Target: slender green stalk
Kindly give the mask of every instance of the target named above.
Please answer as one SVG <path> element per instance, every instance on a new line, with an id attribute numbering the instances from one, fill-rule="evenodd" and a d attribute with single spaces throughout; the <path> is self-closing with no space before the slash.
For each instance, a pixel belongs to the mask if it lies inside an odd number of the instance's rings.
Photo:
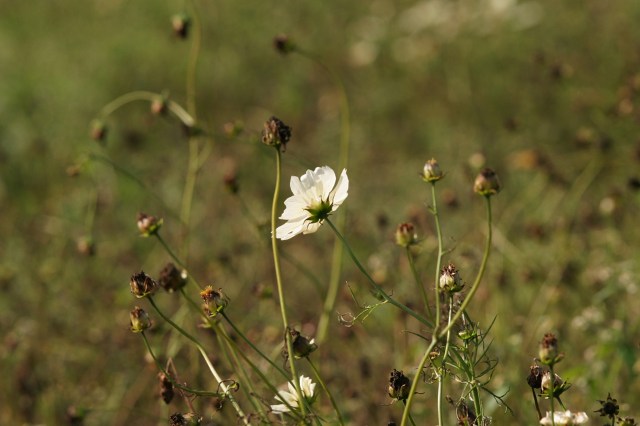
<path id="1" fill-rule="evenodd" d="M 538 416 L 539 420 L 541 420 L 543 416 L 542 416 L 539 405 L 537 397 L 534 388 L 531 388 L 532 392 L 532 394 L 535 406 Z"/>
<path id="2" fill-rule="evenodd" d="M 195 118 L 196 116 L 196 89 L 197 67 L 201 46 L 202 32 L 202 28 L 199 15 L 195 1 L 190 0 L 189 4 L 192 10 L 192 16 L 191 43 L 188 60 L 186 86 L 187 108 L 191 115 Z"/>
<path id="3" fill-rule="evenodd" d="M 423 285 L 420 281 L 415 265 L 415 261 L 411 252 L 411 248 L 406 246 L 406 252 L 412 274 L 417 287 L 423 298 L 427 315 L 429 317 L 431 317 L 431 312 L 430 308 L 427 294 L 426 290 Z"/>
<path id="4" fill-rule="evenodd" d="M 438 383 L 437 406 L 438 418 L 439 424 L 443 424 L 442 408 L 444 384 L 444 379 L 446 366 L 446 362 L 448 355 L 449 348 L 451 340 L 450 328 L 447 333 L 446 338 L 445 348 L 442 359 L 441 371 L 438 377 Z M 449 306 L 448 323 L 450 323 L 452 318 L 453 306 L 453 297 L 451 294 L 449 297 Z"/>
<path id="5" fill-rule="evenodd" d="M 373 287 L 385 301 L 402 310 L 416 319 L 420 322 L 432 328 L 433 324 L 427 319 L 417 313 L 408 307 L 393 299 L 377 284 L 362 265 L 355 255 L 347 242 L 342 235 L 331 221 L 330 219 L 326 219 L 326 221 L 330 226 L 344 245 L 349 255 L 357 267 L 365 276 Z"/>
<path id="6" fill-rule="evenodd" d="M 434 217 L 437 235 L 438 245 L 438 251 L 436 263 L 434 285 L 436 308 L 435 306 L 436 324 L 435 331 L 437 331 L 440 325 L 440 308 L 439 285 L 439 278 L 441 271 L 442 259 L 444 252 L 442 230 L 439 218 L 439 212 L 437 206 L 437 201 L 435 189 L 436 181 L 431 182 L 432 213 Z"/>
<path id="7" fill-rule="evenodd" d="M 414 420 L 410 414 L 409 413 L 409 417 L 408 417 L 410 422 L 412 426 L 416 426 L 416 424 Z M 403 403 L 405 406 L 406 408 L 406 401 L 407 400 L 403 401 Z"/>
<path id="8" fill-rule="evenodd" d="M 272 249 L 274 260 L 274 266 L 282 319 L 284 328 L 284 334 L 287 351 L 290 370 L 293 378 L 292 381 L 296 390 L 301 411 L 304 417 L 306 413 L 306 406 L 300 386 L 299 380 L 295 365 L 291 337 L 289 331 L 289 322 L 287 316 L 282 279 L 281 275 L 280 264 L 276 234 L 276 222 L 281 179 L 281 155 L 280 148 L 276 146 L 276 179 L 272 204 L 271 215 L 271 235 Z"/>
<path id="9" fill-rule="evenodd" d="M 101 110 L 99 116 L 103 119 L 114 113 L 118 109 L 130 103 L 138 101 L 147 101 L 152 102 L 163 95 L 157 93 L 146 91 L 134 91 L 122 95 L 105 105 Z M 187 127 L 192 127 L 195 123 L 195 118 L 177 103 L 173 101 L 169 100 L 167 104 L 169 110 Z"/>
<path id="10" fill-rule="evenodd" d="M 551 378 L 550 383 L 550 406 L 551 414 L 552 426 L 555 426 L 554 409 L 554 403 L 555 379 L 554 366 L 552 362 L 549 366 L 550 370 L 550 374 Z"/>
<path id="11" fill-rule="evenodd" d="M 432 340 L 425 352 L 418 366 L 416 375 L 413 381 L 405 407 L 402 419 L 401 426 L 407 425 L 406 424 L 417 387 L 418 378 L 429 358 L 430 353 L 433 349 L 438 341 L 444 337 L 459 319 L 466 309 L 476 292 L 486 269 L 491 247 L 492 237 L 492 221 L 491 202 L 489 196 L 485 196 L 487 215 L 487 238 L 482 262 L 478 273 L 470 291 L 465 298 L 459 309 L 444 329 L 438 333 L 434 333 Z"/>
<path id="12" fill-rule="evenodd" d="M 189 251 L 189 234 L 191 215 L 191 211 L 196 182 L 199 169 L 199 145 L 197 136 L 190 136 L 189 141 L 189 155 L 186 178 L 183 193 L 181 212 L 180 217 L 183 224 L 182 246 L 180 252 L 183 259 L 188 263 Z"/>
<path id="13" fill-rule="evenodd" d="M 250 424 L 245 414 L 231 393 L 229 388 L 219 374 L 211 362 L 206 352 L 198 340 L 174 322 L 160 310 L 151 296 L 147 297 L 151 304 L 159 315 L 167 322 L 185 337 L 193 342 L 203 358 L 211 373 L 213 375 L 224 394 L 231 402 L 238 415 L 246 426 Z"/>
<path id="14" fill-rule="evenodd" d="M 306 357 L 307 360 L 310 366 L 314 373 L 315 377 L 317 381 L 321 386 L 329 398 L 331 403 L 338 418 L 339 425 L 344 425 L 344 421 L 342 415 L 334 398 L 324 382 L 321 377 L 316 367 L 313 363 L 309 357 Z"/>

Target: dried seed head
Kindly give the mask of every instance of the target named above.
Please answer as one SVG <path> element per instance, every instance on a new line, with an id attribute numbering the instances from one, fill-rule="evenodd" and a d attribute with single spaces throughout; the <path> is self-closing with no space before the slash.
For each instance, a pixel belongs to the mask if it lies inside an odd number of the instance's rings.
<path id="1" fill-rule="evenodd" d="M 402 371 L 400 371 L 393 369 L 390 375 L 388 393 L 391 398 L 399 400 L 404 401 L 408 398 L 411 386 L 411 382 L 409 378 L 404 375 Z"/>
<path id="2" fill-rule="evenodd" d="M 533 389 L 541 389 L 542 382 L 542 378 L 544 373 L 544 371 L 541 367 L 536 364 L 530 366 L 530 373 L 527 378 L 527 382 L 529 386 Z"/>
<path id="3" fill-rule="evenodd" d="M 175 34 L 178 38 L 185 39 L 188 37 L 188 34 L 191 24 L 190 18 L 184 13 L 180 13 L 175 15 L 171 18 L 172 28 Z"/>
<path id="4" fill-rule="evenodd" d="M 137 220 L 137 225 L 140 232 L 143 237 L 148 237 L 157 234 L 163 223 L 163 219 L 143 213 L 138 213 Z"/>
<path id="5" fill-rule="evenodd" d="M 456 268 L 453 264 L 450 264 L 442 269 L 439 281 L 439 286 L 441 291 L 444 291 L 450 294 L 456 293 L 462 290 L 464 286 L 464 284 Z"/>
<path id="6" fill-rule="evenodd" d="M 273 43 L 274 47 L 280 54 L 285 55 L 292 52 L 296 50 L 295 44 L 289 39 L 287 35 L 281 34 L 274 37 Z"/>
<path id="7" fill-rule="evenodd" d="M 157 290 L 158 284 L 149 276 L 142 271 L 138 273 L 131 276 L 130 283 L 130 289 L 132 294 L 138 298 L 142 298 L 147 296 L 151 294 Z"/>
<path id="8" fill-rule="evenodd" d="M 164 373 L 161 372 L 157 375 L 160 383 L 160 395 L 165 404 L 169 404 L 172 400 L 175 394 L 173 384 L 171 381 Z"/>
<path id="9" fill-rule="evenodd" d="M 460 400 L 455 406 L 456 410 L 456 416 L 459 422 L 458 424 L 465 425 L 475 425 L 476 419 L 477 418 L 473 408 L 467 405 L 464 400 Z"/>
<path id="10" fill-rule="evenodd" d="M 222 289 L 214 290 L 212 286 L 207 286 L 200 294 L 200 295 L 204 302 L 204 311 L 209 317 L 213 317 L 224 310 L 229 303 L 229 298 L 223 294 Z"/>
<path id="11" fill-rule="evenodd" d="M 135 333 L 139 333 L 144 331 L 150 328 L 152 324 L 150 319 L 147 313 L 140 307 L 136 306 L 130 313 L 130 326 L 131 330 Z"/>
<path id="12" fill-rule="evenodd" d="M 173 292 L 178 290 L 186 285 L 187 281 L 187 276 L 186 271 L 180 270 L 172 263 L 168 263 L 160 272 L 158 280 L 158 284 L 168 292 Z"/>
<path id="13" fill-rule="evenodd" d="M 497 175 L 493 170 L 489 168 L 484 168 L 478 175 L 475 180 L 474 185 L 474 192 L 475 192 L 486 197 L 489 197 L 498 193 L 501 189 L 501 184 L 499 179 Z"/>
<path id="14" fill-rule="evenodd" d="M 424 181 L 434 183 L 443 178 L 444 174 L 440 168 L 439 164 L 436 160 L 432 158 L 431 160 L 426 161 L 423 168 L 422 177 Z"/>
<path id="15" fill-rule="evenodd" d="M 619 406 L 616 399 L 611 398 L 610 392 L 605 400 L 597 400 L 601 403 L 601 408 L 595 411 L 596 413 L 600 413 L 601 416 L 606 416 L 610 419 L 614 419 L 619 413 Z"/>
<path id="16" fill-rule="evenodd" d="M 414 225 L 411 223 L 403 223 L 398 226 L 396 230 L 395 237 L 396 243 L 400 246 L 404 247 L 408 247 L 417 244 L 418 240 L 417 234 Z"/>
<path id="17" fill-rule="evenodd" d="M 302 335 L 296 330 L 290 328 L 291 341 L 293 353 L 295 359 L 299 359 L 308 357 L 311 353 L 315 351 L 318 347 L 314 340 Z"/>
<path id="18" fill-rule="evenodd" d="M 543 364 L 548 365 L 553 365 L 560 361 L 563 357 L 563 354 L 559 353 L 558 348 L 558 341 L 555 335 L 551 333 L 546 333 L 540 343 L 539 354 L 539 359 Z"/>
<path id="19" fill-rule="evenodd" d="M 267 145 L 272 146 L 279 150 L 282 146 L 282 151 L 286 150 L 286 145 L 289 141 L 291 137 L 291 128 L 275 117 L 271 117 L 264 125 L 264 128 L 262 134 L 262 142 Z"/>

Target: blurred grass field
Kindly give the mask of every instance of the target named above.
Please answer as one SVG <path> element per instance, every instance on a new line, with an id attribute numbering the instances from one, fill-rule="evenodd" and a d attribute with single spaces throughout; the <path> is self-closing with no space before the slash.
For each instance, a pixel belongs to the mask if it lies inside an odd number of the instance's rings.
<path id="1" fill-rule="evenodd" d="M 470 310 L 485 328 L 494 318 L 492 355 L 500 360 L 490 387 L 505 396 L 513 414 L 495 406 L 494 425 L 535 424 L 535 413 L 525 379 L 543 333 L 556 332 L 566 357 L 558 369 L 574 385 L 563 400 L 570 409 L 593 412 L 610 391 L 627 415 L 640 416 L 639 350 L 640 134 L 640 2 L 519 0 L 324 2 L 196 1 L 204 31 L 197 75 L 197 119 L 212 133 L 212 151 L 199 175 L 191 216 L 190 273 L 225 290 L 232 299 L 228 312 L 257 344 L 276 358 L 282 342 L 276 297 L 259 297 L 256 288 L 274 288 L 272 259 L 265 230 L 255 225 L 268 221 L 275 172 L 272 152 L 258 142 L 262 123 L 274 114 L 293 127 L 293 137 L 284 155 L 285 199 L 288 177 L 322 164 L 337 168 L 340 131 L 339 93 L 325 69 L 299 55 L 281 56 L 272 47 L 272 38 L 283 32 L 341 76 L 349 97 L 352 129 L 347 237 L 384 287 L 406 303 L 418 303 L 404 257 L 392 238 L 397 223 L 414 221 L 424 241 L 416 264 L 426 282 L 432 277 L 436 249 L 432 218 L 427 209 L 428 188 L 418 175 L 426 159 L 436 157 L 448 176 L 437 186 L 443 199 L 442 222 L 451 259 L 470 281 L 478 268 L 484 237 L 483 201 L 470 190 L 476 172 L 485 165 L 498 171 L 505 189 L 494 199 L 494 248 L 485 280 Z M 67 2 L 66 7 L 50 1 L 0 2 L 0 199 L 2 203 L 0 277 L 0 424 L 66 424 L 68 406 L 89 409 L 86 425 L 167 424 L 167 414 L 185 409 L 181 401 L 166 409 L 158 403 L 155 367 L 145 359 L 144 344 L 128 330 L 128 313 L 135 304 L 127 285 L 130 275 L 142 269 L 155 275 L 169 259 L 157 242 L 139 237 L 134 219 L 139 211 L 164 217 L 163 235 L 171 244 L 180 244 L 179 215 L 188 151 L 185 134 L 174 118 L 151 115 L 147 103 L 130 104 L 109 118 L 109 133 L 104 146 L 90 139 L 87 127 L 105 104 L 133 90 L 166 91 L 175 102 L 184 103 L 189 42 L 173 36 L 170 17 L 186 7 L 179 1 L 141 2 L 101 0 Z M 333 322 L 329 339 L 314 356 L 353 425 L 383 424 L 402 415 L 400 405 L 388 405 L 387 382 L 391 368 L 412 372 L 425 348 L 403 331 L 418 327 L 386 306 L 350 329 Z M 287 262 L 284 271 L 292 319 L 311 334 L 321 311 L 333 244 L 333 234 L 323 227 L 317 234 L 296 238 L 280 246 L 316 275 L 317 284 Z M 184 376 L 204 387 L 207 380 L 195 355 L 161 324 L 152 332 L 159 350 L 172 352 Z M 341 281 L 349 284 L 363 301 L 370 299 L 360 274 L 347 259 Z M 432 389 L 423 384 L 415 415 L 433 425 Z M 337 312 L 353 312 L 357 309 L 346 286 L 341 286 Z M 222 177 L 232 170 L 238 171 L 239 198 L 225 190 Z M 159 303 L 190 325 L 177 300 L 165 294 Z M 237 138 L 226 137 L 222 126 L 240 119 L 246 130 Z M 88 236 L 95 242 L 95 256 L 79 253 L 76 242 Z M 81 165 L 79 176 L 69 177 L 69 167 Z M 202 405 L 203 414 L 213 415 L 211 406 Z M 253 216 L 243 215 L 242 201 Z"/>

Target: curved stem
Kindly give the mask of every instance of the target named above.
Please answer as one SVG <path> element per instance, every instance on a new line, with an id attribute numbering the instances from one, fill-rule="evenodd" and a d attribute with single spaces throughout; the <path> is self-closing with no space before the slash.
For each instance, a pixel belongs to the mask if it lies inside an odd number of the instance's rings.
<path id="1" fill-rule="evenodd" d="M 101 110 L 99 116 L 103 119 L 114 113 L 115 111 L 128 104 L 137 101 L 147 101 L 152 102 L 163 94 L 160 94 L 148 91 L 134 91 L 121 95 L 104 106 Z M 170 100 L 168 102 L 168 108 L 186 127 L 192 127 L 195 123 L 195 118 L 177 103 Z"/>
<path id="2" fill-rule="evenodd" d="M 335 226 L 328 218 L 326 221 L 330 226 L 344 245 L 349 255 L 357 267 L 365 276 L 373 287 L 385 301 L 402 310 L 416 319 L 420 322 L 430 327 L 434 326 L 431 322 L 408 307 L 390 297 L 373 279 L 359 261 L 342 235 Z"/>
<path id="3" fill-rule="evenodd" d="M 340 411 L 334 398 L 322 379 L 316 367 L 313 363 L 309 357 L 306 357 L 307 360 L 310 366 L 314 373 L 316 379 L 323 389 L 329 398 L 331 403 L 338 418 L 339 425 L 344 425 L 344 421 Z"/>
<path id="4" fill-rule="evenodd" d="M 472 287 L 460 307 L 447 326 L 439 333 L 434 333 L 432 340 L 418 366 L 416 375 L 413 381 L 406 404 L 402 419 L 401 426 L 407 425 L 406 424 L 417 387 L 418 378 L 426 363 L 429 358 L 429 354 L 435 346 L 438 340 L 442 339 L 450 330 L 464 312 L 477 290 L 485 271 L 491 247 L 492 237 L 492 217 L 490 197 L 485 196 L 487 215 L 487 237 L 484 254 L 480 268 Z"/>
<path id="5" fill-rule="evenodd" d="M 287 351 L 290 370 L 293 377 L 292 381 L 296 390 L 300 408 L 303 416 L 306 414 L 306 406 L 300 386 L 299 379 L 296 370 L 291 338 L 289 330 L 289 322 L 287 317 L 286 306 L 282 281 L 276 234 L 276 223 L 278 202 L 281 180 L 281 153 L 279 147 L 276 147 L 276 179 L 272 204 L 271 215 L 271 238 L 277 287 L 281 313 L 284 329 L 284 334 Z"/>

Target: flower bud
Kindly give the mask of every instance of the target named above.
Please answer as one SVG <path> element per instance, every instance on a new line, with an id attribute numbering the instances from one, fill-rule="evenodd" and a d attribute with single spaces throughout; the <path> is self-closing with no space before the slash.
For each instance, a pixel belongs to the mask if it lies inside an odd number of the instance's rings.
<path id="1" fill-rule="evenodd" d="M 484 168 L 478 175 L 475 180 L 474 185 L 474 192 L 475 192 L 486 197 L 489 197 L 498 193 L 501 189 L 501 184 L 497 175 L 493 170 L 489 168 Z"/>
<path id="2" fill-rule="evenodd" d="M 130 327 L 131 331 L 135 333 L 139 333 L 144 331 L 150 328 L 152 324 L 150 319 L 147 313 L 140 307 L 136 306 L 130 313 Z"/>
<path id="3" fill-rule="evenodd" d="M 296 50 L 295 44 L 289 39 L 287 35 L 281 34 L 274 38 L 273 43 L 274 47 L 280 54 L 285 55 L 292 52 Z"/>
<path id="4" fill-rule="evenodd" d="M 100 119 L 96 119 L 91 122 L 90 133 L 91 138 L 97 141 L 103 141 L 106 137 L 108 129 L 106 123 Z"/>
<path id="5" fill-rule="evenodd" d="M 418 240 L 414 225 L 410 223 L 402 223 L 397 227 L 395 235 L 396 244 L 403 247 L 408 247 L 417 244 Z"/>
<path id="6" fill-rule="evenodd" d="M 158 284 L 168 292 L 173 292 L 185 286 L 187 282 L 187 275 L 186 271 L 180 270 L 172 263 L 168 263 L 160 272 L 158 280 Z"/>
<path id="7" fill-rule="evenodd" d="M 450 264 L 442 269 L 439 281 L 439 286 L 441 291 L 445 291 L 451 294 L 458 292 L 464 287 L 464 283 L 462 281 L 456 268 L 453 264 Z"/>
<path id="8" fill-rule="evenodd" d="M 262 142 L 267 145 L 276 147 L 278 150 L 282 145 L 283 151 L 286 149 L 286 145 L 289 141 L 291 137 L 291 128 L 275 117 L 271 117 L 264 125 L 264 128 L 262 134 Z"/>
<path id="9" fill-rule="evenodd" d="M 548 365 L 553 365 L 558 362 L 563 358 L 563 354 L 558 353 L 558 341 L 555 335 L 551 333 L 546 333 L 540 343 L 539 352 L 539 359 L 543 364 Z"/>
<path id="10" fill-rule="evenodd" d="M 423 168 L 422 177 L 424 181 L 429 182 L 435 182 L 443 178 L 444 174 L 440 168 L 439 163 L 434 159 L 426 161 L 426 162 Z"/>
<path id="11" fill-rule="evenodd" d="M 148 237 L 157 233 L 162 225 L 164 219 L 142 213 L 138 213 L 137 221 L 137 225 L 140 232 L 143 237 Z"/>
<path id="12" fill-rule="evenodd" d="M 571 387 L 571 384 L 563 380 L 558 374 L 554 374 L 553 387 L 553 395 L 551 395 L 552 376 L 550 371 L 548 371 L 543 374 L 541 382 L 541 393 L 540 395 L 548 399 L 552 397 L 557 398 L 563 393 Z"/>
<path id="13" fill-rule="evenodd" d="M 172 381 L 163 373 L 161 372 L 157 375 L 160 382 L 160 395 L 165 404 L 169 404 L 172 400 L 174 396 L 174 387 Z"/>
<path id="14" fill-rule="evenodd" d="M 223 294 L 222 289 L 214 290 L 212 286 L 208 286 L 199 294 L 205 303 L 204 308 L 205 313 L 210 317 L 214 317 L 225 309 L 229 302 L 229 298 Z"/>
<path id="15" fill-rule="evenodd" d="M 236 172 L 235 171 L 231 171 L 227 173 L 226 173 L 223 178 L 224 185 L 230 193 L 236 195 L 239 191 L 239 186 Z"/>
<path id="16" fill-rule="evenodd" d="M 95 242 L 92 237 L 88 236 L 84 236 L 76 239 L 76 248 L 79 253 L 86 256 L 95 256 Z"/>
<path id="17" fill-rule="evenodd" d="M 141 272 L 133 275 L 130 280 L 130 286 L 131 292 L 134 296 L 138 298 L 142 298 L 147 296 L 151 294 L 156 290 L 158 286 L 156 282 L 149 276 L 142 271 Z"/>
<path id="18" fill-rule="evenodd" d="M 402 371 L 400 371 L 393 369 L 390 375 L 389 385 L 388 389 L 388 393 L 391 398 L 399 400 L 404 401 L 408 398 L 411 386 L 411 382 L 409 378 L 404 375 Z"/>
<path id="19" fill-rule="evenodd" d="M 172 17 L 171 21 L 173 30 L 175 35 L 180 38 L 183 39 L 187 38 L 191 23 L 189 18 L 186 14 L 182 13 L 181 14 L 177 14 Z"/>
<path id="20" fill-rule="evenodd" d="M 162 115 L 166 114 L 168 107 L 168 98 L 164 95 L 155 96 L 151 102 L 150 108 L 151 112 L 155 115 Z"/>
<path id="21" fill-rule="evenodd" d="M 295 359 L 299 359 L 308 357 L 311 353 L 315 351 L 318 347 L 314 340 L 304 336 L 299 332 L 295 330 L 291 329 L 290 332 L 292 340 L 292 348 Z"/>

